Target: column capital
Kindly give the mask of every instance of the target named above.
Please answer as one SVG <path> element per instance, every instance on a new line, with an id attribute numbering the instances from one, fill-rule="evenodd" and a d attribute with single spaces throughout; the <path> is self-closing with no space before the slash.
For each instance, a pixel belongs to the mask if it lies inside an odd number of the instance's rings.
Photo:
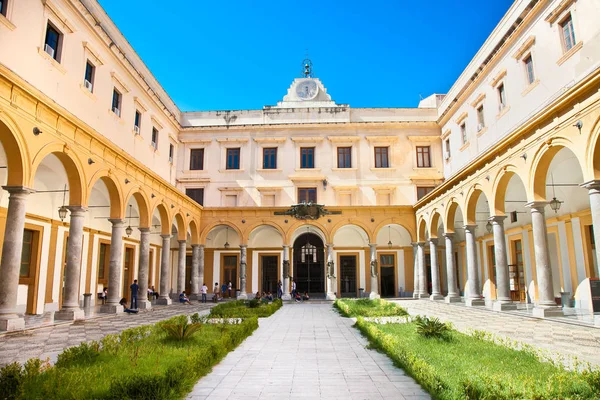
<path id="1" fill-rule="evenodd" d="M 245 249 L 249 246 L 246 244 L 241 244 L 239 245 L 240 249 Z"/>
<path id="2" fill-rule="evenodd" d="M 199 244 L 191 244 L 192 249 L 197 248 L 201 245 Z"/>
<path id="3" fill-rule="evenodd" d="M 442 235 L 443 237 L 452 239 L 455 235 L 455 232 L 444 232 Z"/>
<path id="4" fill-rule="evenodd" d="M 36 190 L 32 188 L 30 188 L 23 186 L 2 186 L 3 189 L 9 192 L 9 194 L 14 195 L 26 195 L 37 192 L 36 191 Z"/>
<path id="5" fill-rule="evenodd" d="M 70 211 L 71 215 L 78 215 L 83 216 L 88 210 L 88 208 L 83 206 L 66 206 L 66 208 Z"/>
<path id="6" fill-rule="evenodd" d="M 368 244 L 370 248 L 375 248 L 377 247 L 377 243 L 370 243 Z"/>
<path id="7" fill-rule="evenodd" d="M 545 208 L 549 203 L 549 201 L 534 201 L 532 202 L 526 203 L 525 206 L 526 207 L 530 208 L 532 212 L 544 213 L 545 212 Z"/>
<path id="8" fill-rule="evenodd" d="M 593 190 L 600 191 L 600 180 L 592 180 L 583 183 L 579 185 L 581 187 L 589 190 Z"/>
<path id="9" fill-rule="evenodd" d="M 330 243 L 331 244 L 326 244 L 326 247 L 329 248 L 333 248 L 334 245 Z"/>
<path id="10" fill-rule="evenodd" d="M 109 218 L 108 220 L 110 221 L 114 228 L 115 227 L 123 227 L 125 223 L 125 221 L 124 219 L 116 218 Z"/>
<path id="11" fill-rule="evenodd" d="M 285 251 L 285 249 L 289 249 L 290 247 L 290 245 L 282 245 L 282 247 Z"/>
<path id="12" fill-rule="evenodd" d="M 178 239 L 178 242 L 180 245 L 188 243 L 187 242 L 187 240 L 185 239 Z"/>
<path id="13" fill-rule="evenodd" d="M 142 234 L 145 233 L 150 233 L 150 228 L 148 227 L 138 227 L 138 229 Z"/>
<path id="14" fill-rule="evenodd" d="M 468 224 L 464 225 L 465 232 L 470 232 L 474 233 L 477 226 L 476 224 Z"/>
<path id="15" fill-rule="evenodd" d="M 203 244 L 199 244 L 196 246 L 200 246 L 198 247 L 203 250 L 205 247 L 205 245 Z"/>
<path id="16" fill-rule="evenodd" d="M 172 235 L 170 234 L 161 234 L 161 236 L 160 234 L 161 238 L 166 239 L 170 239 Z"/>
<path id="17" fill-rule="evenodd" d="M 419 242 L 415 242 L 415 245 L 418 247 L 424 247 L 424 246 L 426 242 L 425 241 L 421 241 Z"/>
<path id="18" fill-rule="evenodd" d="M 497 215 L 495 216 L 490 216 L 487 220 L 493 223 L 502 224 L 507 217 L 506 215 Z"/>
<path id="19" fill-rule="evenodd" d="M 430 238 L 429 241 L 430 245 L 431 244 L 437 245 L 438 243 L 438 238 Z"/>

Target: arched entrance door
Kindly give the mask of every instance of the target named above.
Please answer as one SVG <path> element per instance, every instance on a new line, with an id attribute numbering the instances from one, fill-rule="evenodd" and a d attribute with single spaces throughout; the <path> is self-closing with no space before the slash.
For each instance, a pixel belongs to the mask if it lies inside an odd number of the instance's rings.
<path id="1" fill-rule="evenodd" d="M 322 296 L 325 291 L 324 266 L 325 254 L 323 242 L 320 237 L 312 233 L 305 233 L 298 237 L 294 243 L 293 261 L 294 265 L 293 271 L 297 291 L 301 293 L 307 292 L 312 296 Z"/>

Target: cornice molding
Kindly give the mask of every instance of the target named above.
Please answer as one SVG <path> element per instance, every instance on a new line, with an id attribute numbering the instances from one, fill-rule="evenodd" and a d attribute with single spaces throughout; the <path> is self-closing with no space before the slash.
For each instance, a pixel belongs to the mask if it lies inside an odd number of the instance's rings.
<path id="1" fill-rule="evenodd" d="M 551 24 L 555 23 L 564 11 L 577 1 L 578 0 L 564 0 L 556 7 L 546 16 L 545 21 Z"/>
<path id="2" fill-rule="evenodd" d="M 512 57 L 517 60 L 520 60 L 529 49 L 535 44 L 536 38 L 534 35 L 530 35 L 524 42 L 517 50 L 513 55 Z"/>

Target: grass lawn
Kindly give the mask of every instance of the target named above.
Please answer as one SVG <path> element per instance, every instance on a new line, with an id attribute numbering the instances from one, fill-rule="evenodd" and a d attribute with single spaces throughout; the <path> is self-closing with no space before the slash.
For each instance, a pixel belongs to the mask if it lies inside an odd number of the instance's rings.
<path id="1" fill-rule="evenodd" d="M 280 299 L 276 299 L 270 304 L 254 300 L 240 300 L 223 303 L 211 308 L 209 318 L 245 318 L 254 316 L 260 318 L 268 317 L 284 305 Z"/>
<path id="2" fill-rule="evenodd" d="M 396 316 L 407 316 L 408 314 L 406 310 L 396 304 L 380 299 L 357 299 L 339 299 L 334 302 L 334 306 L 338 308 L 342 314 L 347 317 L 373 317 Z"/>
<path id="3" fill-rule="evenodd" d="M 440 339 L 428 339 L 417 334 L 415 323 L 377 325 L 359 319 L 357 326 L 369 339 L 372 346 L 383 351 L 416 380 L 435 398 L 442 399 L 600 399 L 600 371 L 592 372 L 588 371 L 581 373 L 565 370 L 562 366 L 542 361 L 531 351 L 515 350 L 483 339 L 452 331 L 448 342 Z"/>
<path id="4" fill-rule="evenodd" d="M 225 325 L 203 324 L 199 332 L 184 341 L 169 338 L 160 325 L 164 323 L 173 323 L 185 316 L 179 316 L 157 324 L 129 329 L 118 335 L 108 335 L 100 343 L 94 342 L 67 349 L 61 354 L 55 366 L 39 365 L 39 360 L 30 360 L 22 370 L 17 363 L 8 365 L 0 371 L 0 398 L 29 399 L 182 399 L 191 390 L 199 378 L 207 374 L 211 368 L 255 330 L 259 326 L 256 317 L 246 319 L 238 325 Z M 18 365 L 20 372 L 15 371 Z"/>

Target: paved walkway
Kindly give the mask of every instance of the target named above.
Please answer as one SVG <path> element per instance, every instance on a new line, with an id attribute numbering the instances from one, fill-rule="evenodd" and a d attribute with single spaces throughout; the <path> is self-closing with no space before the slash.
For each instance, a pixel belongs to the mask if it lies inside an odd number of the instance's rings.
<path id="1" fill-rule="evenodd" d="M 417 314 L 437 317 L 444 321 L 452 322 L 459 331 L 467 331 L 471 329 L 483 330 L 504 337 L 534 346 L 551 352 L 574 357 L 600 366 L 600 329 L 547 320 L 521 316 L 516 312 L 494 312 L 489 310 L 448 304 L 442 302 L 426 300 L 398 300 L 394 302 L 404 307 L 413 315 Z"/>
<path id="2" fill-rule="evenodd" d="M 387 356 L 366 348 L 367 342 L 353 326 L 350 319 L 340 317 L 330 304 L 288 304 L 269 318 L 261 319 L 259 329 L 232 352 L 206 376 L 197 383 L 189 397 L 193 400 L 209 399 L 275 399 L 279 400 L 292 399 L 430 399 L 429 395 L 411 378 L 400 369 L 395 367 Z"/>
<path id="3" fill-rule="evenodd" d="M 133 327 L 150 324 L 181 314 L 206 313 L 214 304 L 210 303 L 202 304 L 194 301 L 191 305 L 174 304 L 170 306 L 155 307 L 147 311 L 142 311 L 138 314 L 120 314 L 88 319 L 72 323 L 53 325 L 45 327 L 0 335 L 0 366 L 16 361 L 23 363 L 30 358 L 37 357 L 43 359 L 50 358 L 50 362 L 55 362 L 57 355 L 66 348 L 78 345 L 83 342 L 100 339 L 109 334 L 119 333 L 124 330 Z"/>

